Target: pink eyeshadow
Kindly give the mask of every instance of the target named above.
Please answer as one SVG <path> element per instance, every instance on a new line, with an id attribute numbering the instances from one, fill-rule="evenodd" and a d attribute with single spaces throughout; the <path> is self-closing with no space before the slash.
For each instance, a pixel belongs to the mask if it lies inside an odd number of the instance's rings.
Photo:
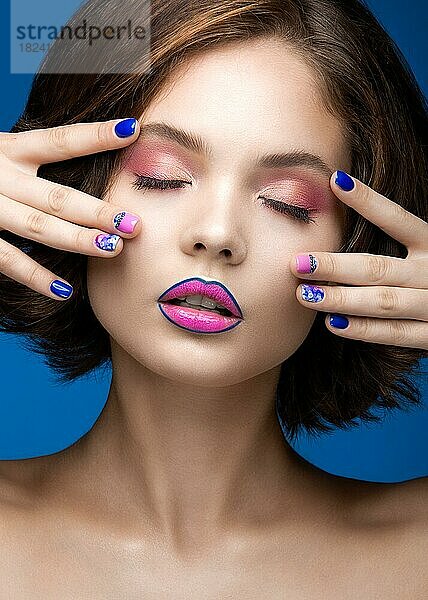
<path id="1" fill-rule="evenodd" d="M 299 178 L 288 175 L 284 175 L 282 179 L 274 181 L 270 178 L 266 177 L 264 183 L 260 181 L 260 195 L 284 201 L 291 204 L 295 203 L 300 206 L 310 209 L 315 209 L 321 211 L 332 209 L 333 195 L 333 191 L 322 190 L 320 184 L 313 184 L 300 176 Z M 327 181 L 326 185 L 329 185 Z"/>
<path id="2" fill-rule="evenodd" d="M 265 175 L 261 177 L 255 176 L 252 182 L 253 189 L 263 195 L 290 203 L 295 203 L 306 208 L 324 211 L 331 209 L 336 198 L 330 188 L 327 180 L 321 185 L 320 175 L 316 173 L 303 174 L 297 169 L 279 169 L 277 170 L 267 170 Z M 199 161 L 190 161 L 184 150 L 167 141 L 148 139 L 136 143 L 135 147 L 131 147 L 129 155 L 125 161 L 124 168 L 131 172 L 150 177 L 161 178 L 166 176 L 172 178 L 187 178 L 192 179 L 190 173 L 194 173 L 202 167 Z"/>
<path id="3" fill-rule="evenodd" d="M 140 145 L 133 148 L 124 165 L 125 169 L 147 176 L 155 176 L 164 175 L 181 177 L 185 176 L 190 178 L 190 172 L 195 168 L 185 157 L 183 153 L 173 149 L 169 144 L 160 142 L 154 143 L 145 142 L 144 148 Z"/>

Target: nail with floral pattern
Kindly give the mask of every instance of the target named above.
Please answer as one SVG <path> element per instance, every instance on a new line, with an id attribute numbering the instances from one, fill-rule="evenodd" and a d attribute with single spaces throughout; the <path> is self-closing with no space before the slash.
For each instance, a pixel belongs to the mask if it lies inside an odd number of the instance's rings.
<path id="1" fill-rule="evenodd" d="M 325 294 L 323 288 L 319 287 L 320 286 L 305 284 L 301 284 L 300 288 L 301 290 L 301 295 L 302 299 L 309 302 L 313 302 L 317 303 L 323 300 Z"/>
<path id="2" fill-rule="evenodd" d="M 98 234 L 94 240 L 94 245 L 99 249 L 111 252 L 115 250 L 121 238 L 119 235 L 113 234 Z"/>

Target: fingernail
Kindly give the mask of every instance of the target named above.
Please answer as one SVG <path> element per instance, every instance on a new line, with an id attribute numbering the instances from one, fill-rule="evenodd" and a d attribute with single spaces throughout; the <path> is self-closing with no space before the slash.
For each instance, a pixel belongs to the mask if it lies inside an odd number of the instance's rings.
<path id="1" fill-rule="evenodd" d="M 120 239 L 121 239 L 119 235 L 111 234 L 98 234 L 94 240 L 95 246 L 99 248 L 106 251 L 113 251 L 115 250 Z"/>
<path id="2" fill-rule="evenodd" d="M 310 254 L 296 255 L 296 269 L 298 273 L 313 273 L 317 267 L 318 263 L 316 257 Z"/>
<path id="3" fill-rule="evenodd" d="M 121 121 L 115 125 L 114 129 L 117 136 L 121 138 L 128 137 L 134 134 L 135 132 L 137 120 L 134 118 L 128 118 Z"/>
<path id="4" fill-rule="evenodd" d="M 50 291 L 54 293 L 56 295 L 60 297 L 67 298 L 71 296 L 73 291 L 73 287 L 70 285 L 60 280 L 54 280 L 50 285 Z"/>
<path id="5" fill-rule="evenodd" d="M 325 294 L 323 288 L 314 285 L 302 284 L 301 287 L 301 296 L 303 300 L 316 303 L 323 300 Z"/>
<path id="6" fill-rule="evenodd" d="M 338 170 L 336 173 L 335 183 L 343 190 L 346 191 L 351 191 L 354 187 L 354 182 L 352 178 L 345 172 Z"/>
<path id="7" fill-rule="evenodd" d="M 332 314 L 330 317 L 329 322 L 332 327 L 343 329 L 347 327 L 349 325 L 349 321 L 345 316 L 337 314 Z"/>
<path id="8" fill-rule="evenodd" d="M 120 231 L 124 233 L 133 233 L 138 222 L 140 220 L 138 216 L 127 212 L 123 211 L 117 214 L 116 214 L 113 220 L 114 226 L 116 228 Z"/>

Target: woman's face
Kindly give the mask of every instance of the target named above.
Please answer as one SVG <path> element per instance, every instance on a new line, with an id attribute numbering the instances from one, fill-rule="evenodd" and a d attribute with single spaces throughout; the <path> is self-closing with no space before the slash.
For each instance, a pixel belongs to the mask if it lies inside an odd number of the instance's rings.
<path id="1" fill-rule="evenodd" d="M 117 344 L 137 362 L 169 380 L 196 385 L 221 387 L 239 383 L 276 367 L 296 351 L 309 333 L 317 312 L 297 302 L 296 288 L 301 281 L 290 270 L 291 257 L 298 252 L 337 251 L 341 245 L 343 206 L 329 188 L 329 173 L 307 165 L 277 162 L 275 167 L 260 162 L 261 156 L 299 151 L 319 156 L 331 170 L 351 168 L 340 123 L 323 109 L 319 92 L 308 68 L 279 41 L 268 40 L 215 49 L 202 55 L 176 70 L 143 116 L 141 137 L 130 147 L 127 162 L 105 200 L 142 217 L 142 234 L 125 242 L 123 251 L 114 259 L 88 258 L 88 292 L 95 315 Z M 194 277 L 213 278 L 229 288 L 245 316 L 238 325 L 220 333 L 199 333 L 174 325 L 159 308 L 158 297 L 177 282 Z M 161 122 L 201 137 L 211 153 L 197 152 L 168 137 L 144 133 L 144 125 Z M 262 204 L 261 196 L 316 211 L 308 214 L 313 221 L 306 222 Z M 177 189 L 136 189 L 136 175 L 187 182 Z"/>

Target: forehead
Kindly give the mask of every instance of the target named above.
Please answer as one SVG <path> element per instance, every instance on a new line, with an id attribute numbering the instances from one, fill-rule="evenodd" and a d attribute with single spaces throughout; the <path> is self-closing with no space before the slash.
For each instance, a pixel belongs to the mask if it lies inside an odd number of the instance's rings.
<path id="1" fill-rule="evenodd" d="M 336 164 L 345 154 L 346 150 L 340 122 L 324 109 L 320 88 L 310 67 L 282 41 L 271 39 L 245 42 L 212 49 L 197 55 L 176 68 L 162 86 L 160 93 L 144 113 L 143 121 L 166 121 L 178 127 L 196 132 L 208 140 L 214 152 L 214 158 L 230 161 L 239 160 L 246 153 L 280 152 L 289 149 L 303 149 L 322 156 L 327 164 Z"/>

